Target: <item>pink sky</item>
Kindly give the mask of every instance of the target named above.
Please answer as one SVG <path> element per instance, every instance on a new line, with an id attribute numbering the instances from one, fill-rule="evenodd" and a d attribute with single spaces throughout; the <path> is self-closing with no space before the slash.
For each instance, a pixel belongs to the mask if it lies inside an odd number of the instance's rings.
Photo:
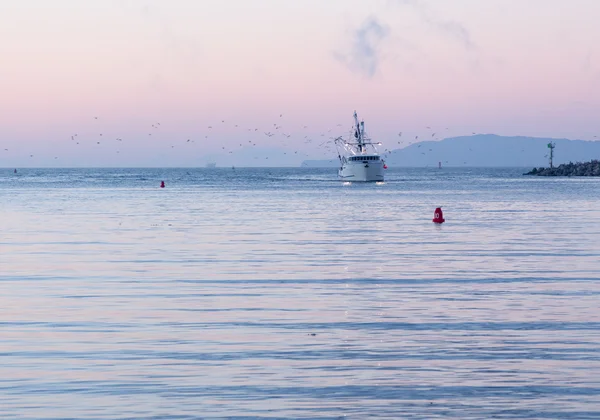
<path id="1" fill-rule="evenodd" d="M 0 166 L 123 166 L 162 162 L 166 165 L 205 163 L 204 155 L 230 150 L 250 140 L 260 146 L 302 151 L 302 157 L 326 157 L 327 152 L 304 143 L 304 136 L 315 139 L 345 132 L 355 108 L 365 120 L 372 136 L 384 142 L 401 130 L 414 138 L 428 125 L 449 136 L 483 133 L 592 139 L 600 134 L 597 112 L 600 107 L 600 2 L 593 0 L 382 0 L 378 1 L 256 0 L 91 1 L 65 0 L 14 0 L 0 3 L 0 122 Z M 264 135 L 276 122 L 289 137 Z M 78 147 L 69 139 L 77 132 Z M 160 129 L 150 127 L 160 121 Z M 255 134 L 247 128 L 260 128 Z"/>

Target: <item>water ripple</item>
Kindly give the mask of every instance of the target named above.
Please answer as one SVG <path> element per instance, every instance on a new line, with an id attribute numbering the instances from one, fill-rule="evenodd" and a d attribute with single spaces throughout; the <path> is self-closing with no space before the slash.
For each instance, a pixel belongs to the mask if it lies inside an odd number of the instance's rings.
<path id="1" fill-rule="evenodd" d="M 394 169 L 383 185 L 342 185 L 328 169 L 202 169 L 38 169 L 0 172 L 0 232 L 0 330 L 3 338 L 0 350 L 0 418 L 5 419 L 338 419 L 600 419 L 600 213 L 597 208 L 598 179 L 540 179 L 521 176 L 523 169 Z M 441 226 L 431 224 L 433 209 L 442 204 L 447 222 Z M 168 181 L 165 189 L 156 188 L 162 178 Z"/>

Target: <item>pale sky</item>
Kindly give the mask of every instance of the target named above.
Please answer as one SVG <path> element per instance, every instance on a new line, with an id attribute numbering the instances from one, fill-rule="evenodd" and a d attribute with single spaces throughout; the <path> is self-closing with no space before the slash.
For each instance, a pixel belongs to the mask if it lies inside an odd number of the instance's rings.
<path id="1" fill-rule="evenodd" d="M 317 146 L 333 135 L 345 134 L 356 109 L 373 138 L 393 146 L 400 130 L 407 139 L 436 133 L 435 138 L 485 133 L 593 140 L 600 135 L 600 0 L 129 0 L 0 0 L 0 166 L 202 166 L 214 156 L 221 163 L 256 164 L 256 148 L 279 149 L 267 164 L 298 164 L 305 158 L 336 158 L 333 152 Z"/>

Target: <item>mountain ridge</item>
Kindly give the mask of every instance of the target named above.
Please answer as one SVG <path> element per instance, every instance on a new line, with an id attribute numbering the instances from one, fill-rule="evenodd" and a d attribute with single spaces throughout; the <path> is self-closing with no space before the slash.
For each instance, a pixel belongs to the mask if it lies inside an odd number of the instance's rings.
<path id="1" fill-rule="evenodd" d="M 600 158 L 600 141 L 594 140 L 575 140 L 560 138 L 550 138 L 519 136 L 502 136 L 494 134 L 479 134 L 475 135 L 452 137 L 437 141 L 429 140 L 411 144 L 403 148 L 393 149 L 380 147 L 380 153 L 389 165 L 411 167 L 438 166 L 439 161 L 444 166 L 456 167 L 463 166 L 494 167 L 534 167 L 547 166 L 549 162 L 548 154 L 549 150 L 547 146 L 550 142 L 555 143 L 554 164 L 559 165 L 563 163 L 586 161 Z M 340 165 L 336 158 L 332 164 L 327 160 L 305 160 L 301 166 L 318 167 L 316 166 L 330 167 Z"/>

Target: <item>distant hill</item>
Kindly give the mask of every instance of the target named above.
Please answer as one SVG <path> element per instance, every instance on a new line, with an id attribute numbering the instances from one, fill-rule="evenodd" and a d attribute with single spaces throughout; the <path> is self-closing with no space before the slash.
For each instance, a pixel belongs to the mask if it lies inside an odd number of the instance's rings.
<path id="1" fill-rule="evenodd" d="M 245 147 L 231 152 L 208 154 L 201 157 L 201 162 L 215 162 L 217 167 L 229 167 L 233 166 L 240 167 L 296 167 L 302 165 L 302 157 L 289 150 L 276 148 L 256 147 Z M 203 163 L 198 166 L 204 166 Z"/>
<path id="2" fill-rule="evenodd" d="M 306 167 L 322 167 L 326 168 L 335 167 L 339 167 L 340 165 L 339 159 L 338 159 L 336 155 L 335 159 L 325 160 L 307 160 L 303 161 L 301 166 Z"/>
<path id="3" fill-rule="evenodd" d="M 548 151 L 547 145 L 550 141 L 555 143 L 554 160 L 555 166 L 563 163 L 588 161 L 592 159 L 600 159 L 600 141 L 590 141 L 527 137 L 507 137 L 490 134 L 448 138 L 440 141 L 427 141 L 416 143 L 401 149 L 393 149 L 387 153 L 386 162 L 392 166 L 416 167 L 437 166 L 439 161 L 444 166 L 511 167 L 539 167 L 548 165 Z M 302 166 L 319 167 L 325 167 L 338 166 L 340 162 L 336 159 L 333 163 L 323 160 L 303 161 Z M 384 155 L 384 148 L 391 148 L 385 144 L 380 147 L 380 153 Z"/>

